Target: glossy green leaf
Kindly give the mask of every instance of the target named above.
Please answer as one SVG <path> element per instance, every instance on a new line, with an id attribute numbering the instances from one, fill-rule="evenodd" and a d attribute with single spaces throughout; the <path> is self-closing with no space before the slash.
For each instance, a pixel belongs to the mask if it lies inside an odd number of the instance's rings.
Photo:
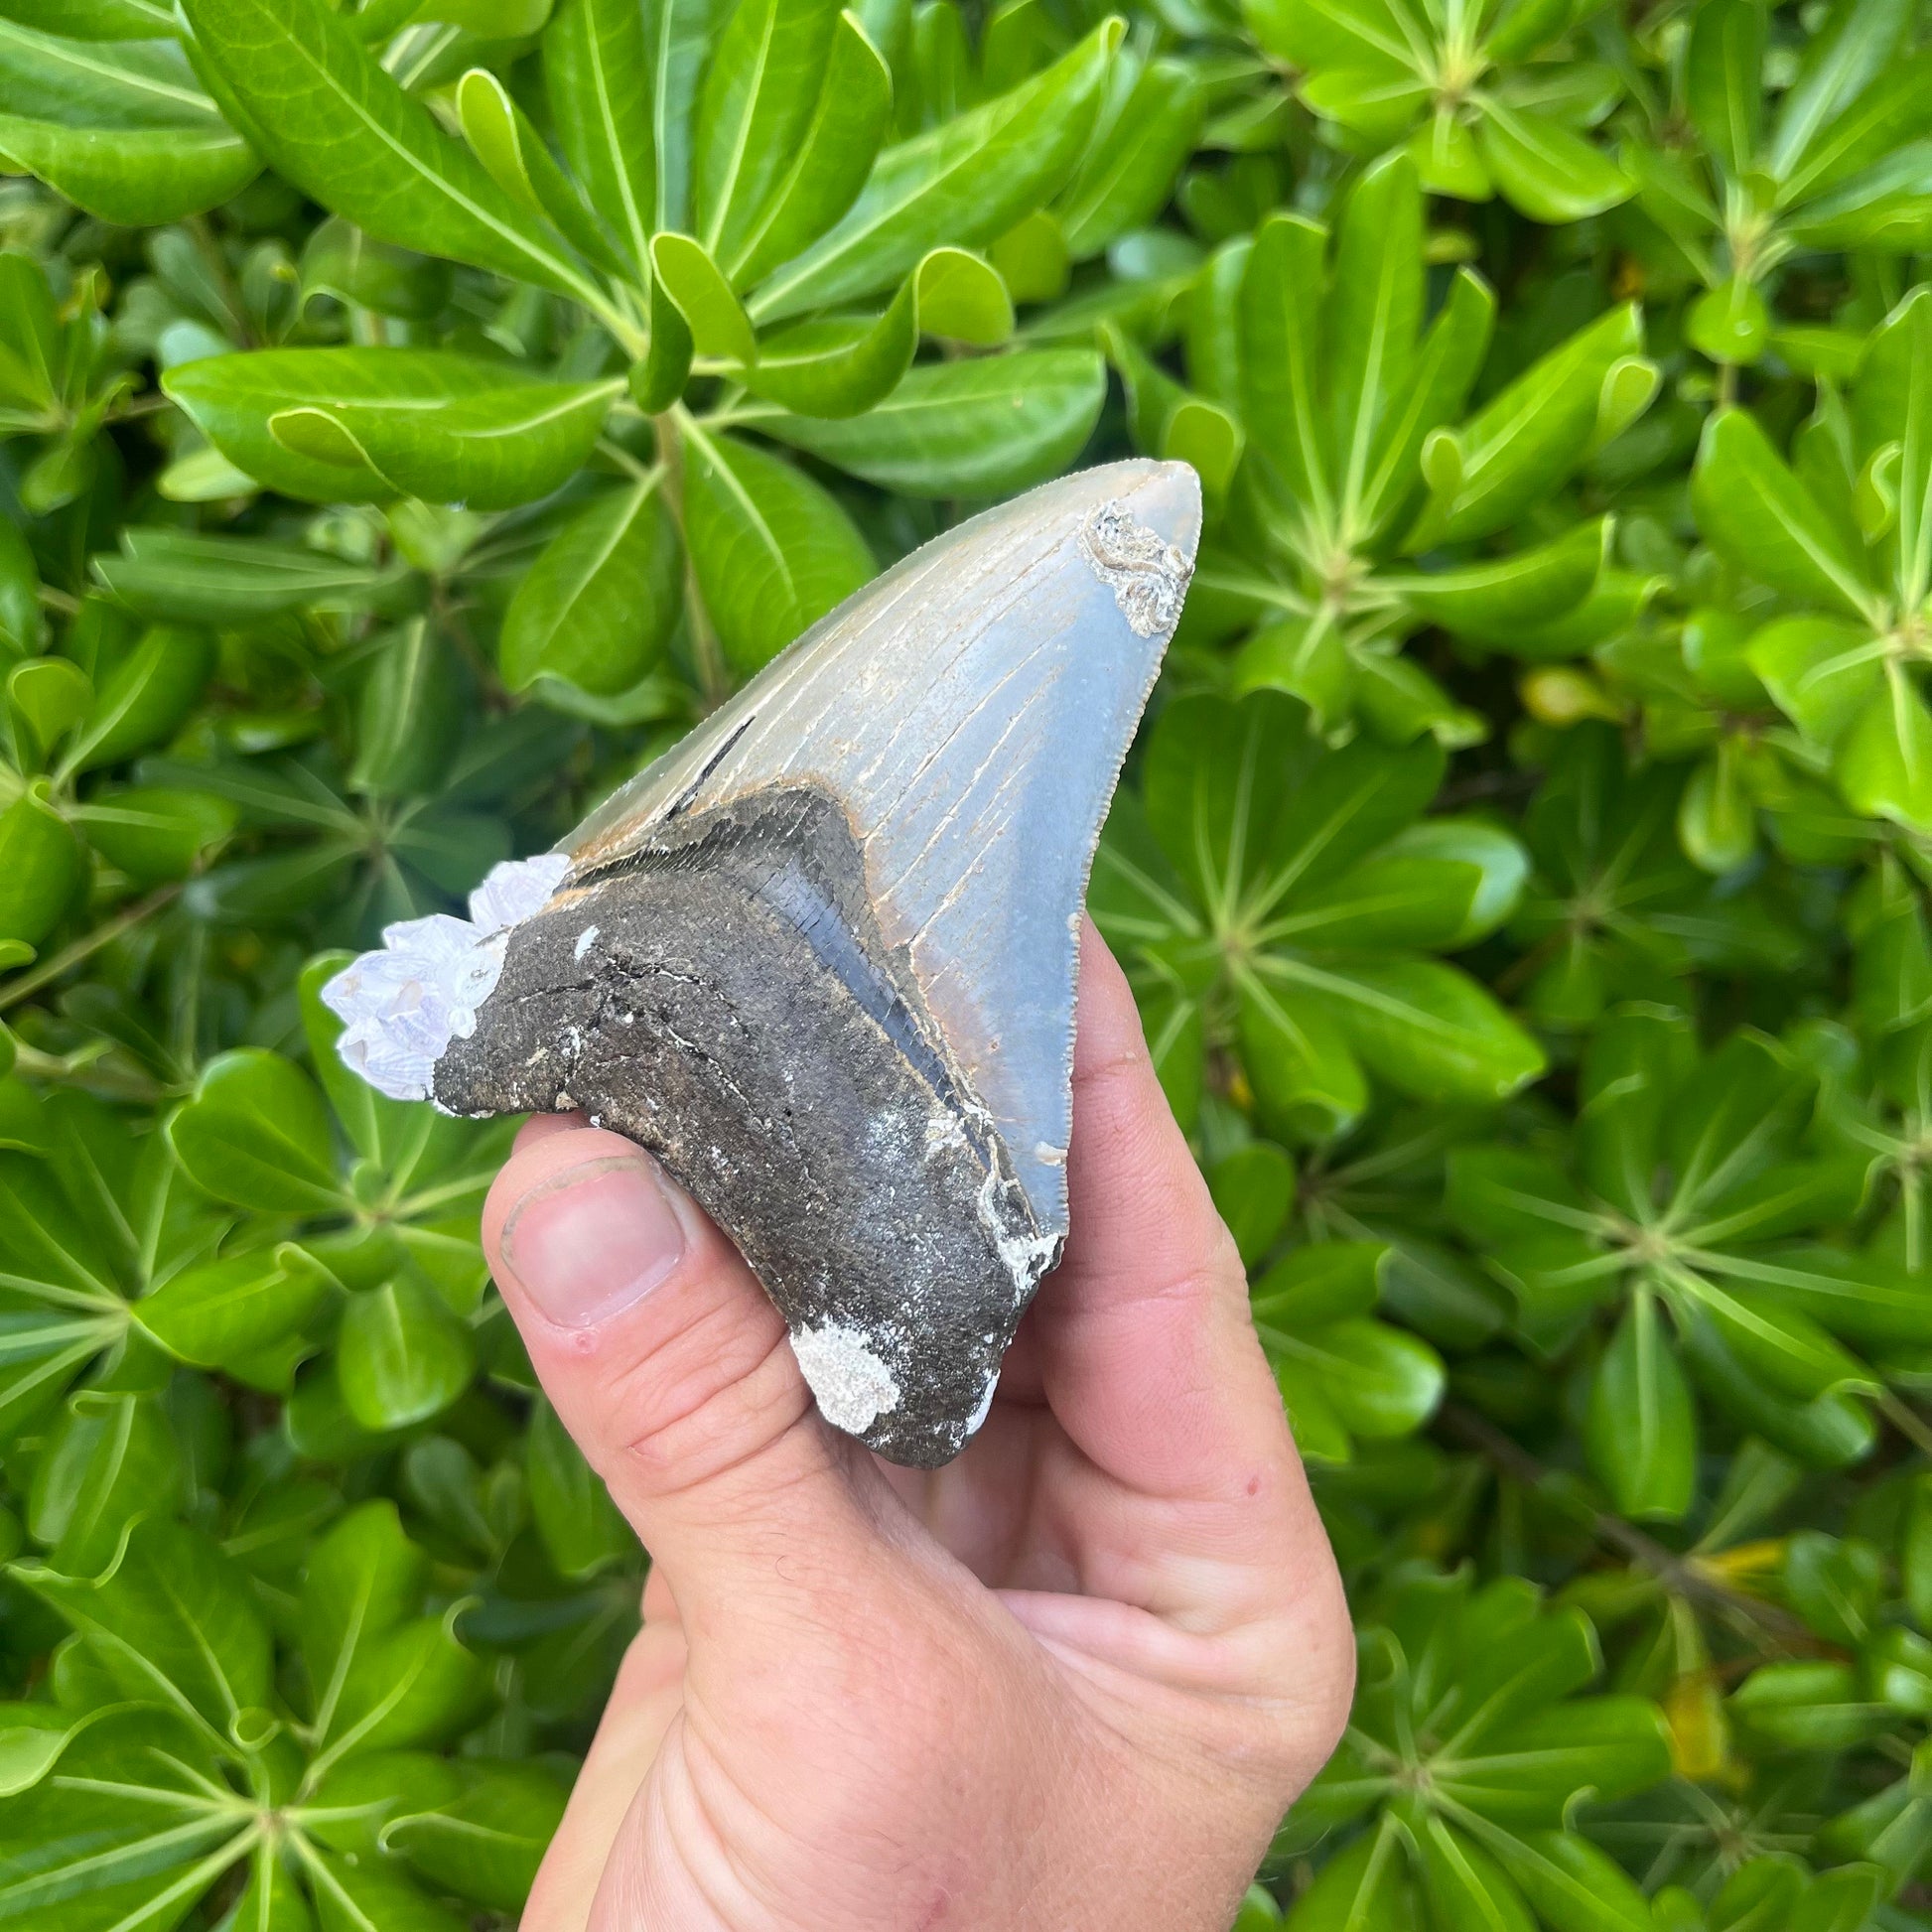
<path id="1" fill-rule="evenodd" d="M 1640 1291 L 1633 1299 L 1596 1368 L 1586 1431 L 1591 1464 L 1621 1514 L 1637 1519 L 1680 1520 L 1691 1504 L 1697 1469 L 1697 1437 L 1694 1398 L 1653 1295 Z"/>
<path id="2" fill-rule="evenodd" d="M 874 574 L 875 563 L 862 535 L 833 498 L 798 470 L 746 444 L 722 436 L 694 435 L 689 440 L 685 486 L 686 531 L 694 572 L 729 661 L 745 671 L 763 663 Z"/>
<path id="3" fill-rule="evenodd" d="M 95 1577 L 70 1577 L 44 1566 L 21 1567 L 15 1573 L 26 1587 L 60 1612 L 84 1637 L 93 1658 L 127 1699 L 158 1705 L 191 1721 L 214 1739 L 227 1740 L 245 1713 L 258 1713 L 270 1701 L 271 1638 L 245 1578 L 204 1533 L 157 1517 L 144 1517 L 131 1524 L 113 1561 Z"/>
<path id="4" fill-rule="evenodd" d="M 52 803 L 45 781 L 38 781 L 21 792 L 0 814 L 0 937 L 38 946 L 60 922 L 80 888 L 85 875 L 85 860 L 75 833 Z"/>
<path id="5" fill-rule="evenodd" d="M 18 168 L 38 175 L 63 196 L 105 220 L 132 225 L 158 224 L 199 212 L 230 198 L 254 176 L 261 165 L 248 145 L 226 123 L 178 47 L 168 39 L 66 39 L 8 19 L 0 19 L 0 146 Z"/>
<path id="6" fill-rule="evenodd" d="M 891 70 L 854 13 L 844 10 L 833 24 L 823 79 L 809 120 L 794 141 L 788 167 L 775 179 L 759 207 L 736 224 L 737 232 L 720 244 L 736 288 L 750 289 L 820 236 L 850 208 L 864 187 L 888 131 L 892 102 Z"/>
<path id="7" fill-rule="evenodd" d="M 1871 594 L 1839 532 L 1803 483 L 1775 452 L 1754 419 L 1742 410 L 1726 410 L 1711 419 L 1700 448 L 1692 485 L 1701 527 L 1708 541 L 1741 569 L 1790 596 L 1834 612 L 1862 616 L 1870 608 Z"/>
<path id="8" fill-rule="evenodd" d="M 350 1415 L 364 1430 L 390 1431 L 420 1422 L 447 1409 L 467 1387 L 475 1370 L 475 1348 L 469 1331 L 441 1297 L 407 1274 L 349 1298 L 336 1345 L 344 1397 Z"/>
<path id="9" fill-rule="evenodd" d="M 678 618 L 682 593 L 682 553 L 664 503 L 660 476 L 604 493 L 577 512 L 557 531 L 521 580 L 505 614 L 498 651 L 503 678 L 516 691 L 544 677 L 558 678 L 591 692 L 612 693 L 629 689 L 658 657 Z"/>
<path id="10" fill-rule="evenodd" d="M 885 401 L 857 417 L 840 420 L 741 411 L 761 433 L 821 458 L 879 486 L 921 497 L 993 497 L 1015 491 L 1055 473 L 1075 457 L 1091 433 L 1105 395 L 1105 367 L 1095 352 L 1084 349 L 1025 349 L 1007 355 L 918 365 L 909 371 Z"/>
<path id="11" fill-rule="evenodd" d="M 1120 38 L 1120 24 L 1108 20 L 1046 71 L 992 101 L 884 151 L 850 210 L 825 234 L 759 288 L 750 307 L 760 324 L 881 291 L 897 282 L 934 245 L 990 242 L 1024 213 L 1047 201 L 1071 174 L 1092 129 L 1104 76 Z"/>
<path id="12" fill-rule="evenodd" d="M 246 115 L 245 132 L 282 175 L 378 239 L 438 254 L 566 293 L 582 293 L 588 286 L 521 206 L 491 181 L 477 159 L 383 69 L 340 15 L 311 0 L 185 0 L 184 11 L 202 58 Z"/>
<path id="13" fill-rule="evenodd" d="M 646 271 L 650 234 L 666 223 L 659 218 L 657 98 L 653 86 L 653 51 L 644 9 L 632 0 L 561 0 L 543 37 L 542 62 L 546 94 L 564 157 L 590 205 L 615 230 L 634 275 Z M 652 9 L 658 27 L 669 30 L 677 20 L 677 8 Z M 654 57 L 661 63 L 665 52 L 660 45 Z"/>
<path id="14" fill-rule="evenodd" d="M 257 1048 L 237 1048 L 208 1062 L 192 1098 L 169 1121 L 169 1138 L 187 1173 L 207 1192 L 241 1206 L 290 1213 L 328 1211 L 341 1205 L 342 1195 L 336 1175 L 330 1122 L 321 1095 L 304 1071 L 282 1056 Z"/>
<path id="15" fill-rule="evenodd" d="M 723 261 L 738 261 L 760 213 L 787 176 L 809 129 L 827 71 L 838 8 L 837 0 L 743 0 L 731 13 L 715 45 L 698 101 L 694 149 L 693 204 L 694 230 L 708 253 Z"/>

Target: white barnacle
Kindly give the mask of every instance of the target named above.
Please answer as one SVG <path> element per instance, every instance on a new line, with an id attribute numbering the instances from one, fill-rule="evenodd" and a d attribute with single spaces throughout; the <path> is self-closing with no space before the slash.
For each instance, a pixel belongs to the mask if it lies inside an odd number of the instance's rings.
<path id="1" fill-rule="evenodd" d="M 439 913 L 385 927 L 382 950 L 363 954 L 322 988 L 322 1001 L 345 1023 L 337 1049 L 345 1064 L 382 1092 L 401 1101 L 429 1098 L 433 1069 L 453 1039 L 473 1035 L 478 1011 L 493 991 L 501 971 L 510 930 L 543 907 L 568 870 L 568 856 L 553 853 L 497 865 L 469 898 L 470 920 Z"/>
<path id="2" fill-rule="evenodd" d="M 1112 591 L 1117 605 L 1133 632 L 1143 637 L 1166 636 L 1176 624 L 1191 573 L 1187 555 L 1136 518 L 1120 499 L 1110 499 L 1096 508 L 1079 530 L 1077 541 L 1081 554 L 1096 576 Z"/>
<path id="3" fill-rule="evenodd" d="M 586 926 L 577 938 L 573 948 L 573 958 L 579 962 L 583 959 L 599 935 L 600 928 L 595 924 Z"/>
<path id="4" fill-rule="evenodd" d="M 872 1349 L 864 1332 L 830 1319 L 816 1326 L 793 1330 L 790 1341 L 801 1371 L 826 1422 L 849 1434 L 864 1434 L 880 1416 L 897 1408 L 901 1390 L 887 1363 Z"/>

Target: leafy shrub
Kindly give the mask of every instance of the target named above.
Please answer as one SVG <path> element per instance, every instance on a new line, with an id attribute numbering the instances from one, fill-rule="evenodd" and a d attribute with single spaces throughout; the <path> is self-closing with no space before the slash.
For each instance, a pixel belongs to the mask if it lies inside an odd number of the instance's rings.
<path id="1" fill-rule="evenodd" d="M 540 1395 L 481 1258 L 477 1216 L 508 1130 L 385 1102 L 342 1071 L 319 984 L 387 921 L 453 906 L 497 859 L 543 846 L 851 589 L 964 512 L 1075 465 L 1136 451 L 1193 462 L 1209 504 L 1200 573 L 1095 867 L 1093 907 L 1131 973 L 1162 1075 L 1253 1275 L 1255 1317 L 1351 1587 L 1363 1661 L 1354 1726 L 1280 1833 L 1240 1926 L 1835 1932 L 1932 1925 L 1932 710 L 1931 51 L 1906 3 L 1422 6 L 1414 0 L 1157 0 L 1119 20 L 1085 1 L 364 0 L 0 0 L 0 1917 L 32 1928 L 511 1925 L 635 1617 L 644 1556 Z"/>

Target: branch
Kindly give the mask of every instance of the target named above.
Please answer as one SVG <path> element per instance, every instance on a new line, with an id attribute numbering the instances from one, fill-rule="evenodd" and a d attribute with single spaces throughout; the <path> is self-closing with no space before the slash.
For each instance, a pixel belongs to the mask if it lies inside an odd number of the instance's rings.
<path id="1" fill-rule="evenodd" d="M 179 882 L 168 885 L 129 904 L 93 930 L 16 978 L 0 986 L 0 1011 L 6 1010 L 35 993 L 171 901 L 182 889 Z"/>
<path id="2" fill-rule="evenodd" d="M 1437 1422 L 1482 1455 L 1499 1473 L 1568 1507 L 1598 1542 L 1656 1578 L 1667 1589 L 1720 1615 L 1735 1629 L 1748 1624 L 1750 1635 L 1768 1636 L 1813 1650 L 1818 1642 L 1801 1620 L 1779 1606 L 1725 1587 L 1625 1520 L 1565 1491 L 1543 1464 L 1480 1415 L 1460 1404 L 1449 1403 L 1440 1410 Z"/>

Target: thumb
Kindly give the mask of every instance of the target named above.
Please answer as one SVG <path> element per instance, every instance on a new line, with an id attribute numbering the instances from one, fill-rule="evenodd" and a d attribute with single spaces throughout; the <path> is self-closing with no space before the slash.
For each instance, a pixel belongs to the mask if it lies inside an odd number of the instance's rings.
<path id="1" fill-rule="evenodd" d="M 552 1405 L 672 1586 L 686 1618 L 701 1610 L 705 1595 L 822 1572 L 829 1550 L 860 1529 L 841 1450 L 814 1413 L 779 1315 L 736 1250 L 649 1155 L 624 1138 L 566 1116 L 527 1124 L 484 1205 L 483 1241 L 493 1274 Z"/>

